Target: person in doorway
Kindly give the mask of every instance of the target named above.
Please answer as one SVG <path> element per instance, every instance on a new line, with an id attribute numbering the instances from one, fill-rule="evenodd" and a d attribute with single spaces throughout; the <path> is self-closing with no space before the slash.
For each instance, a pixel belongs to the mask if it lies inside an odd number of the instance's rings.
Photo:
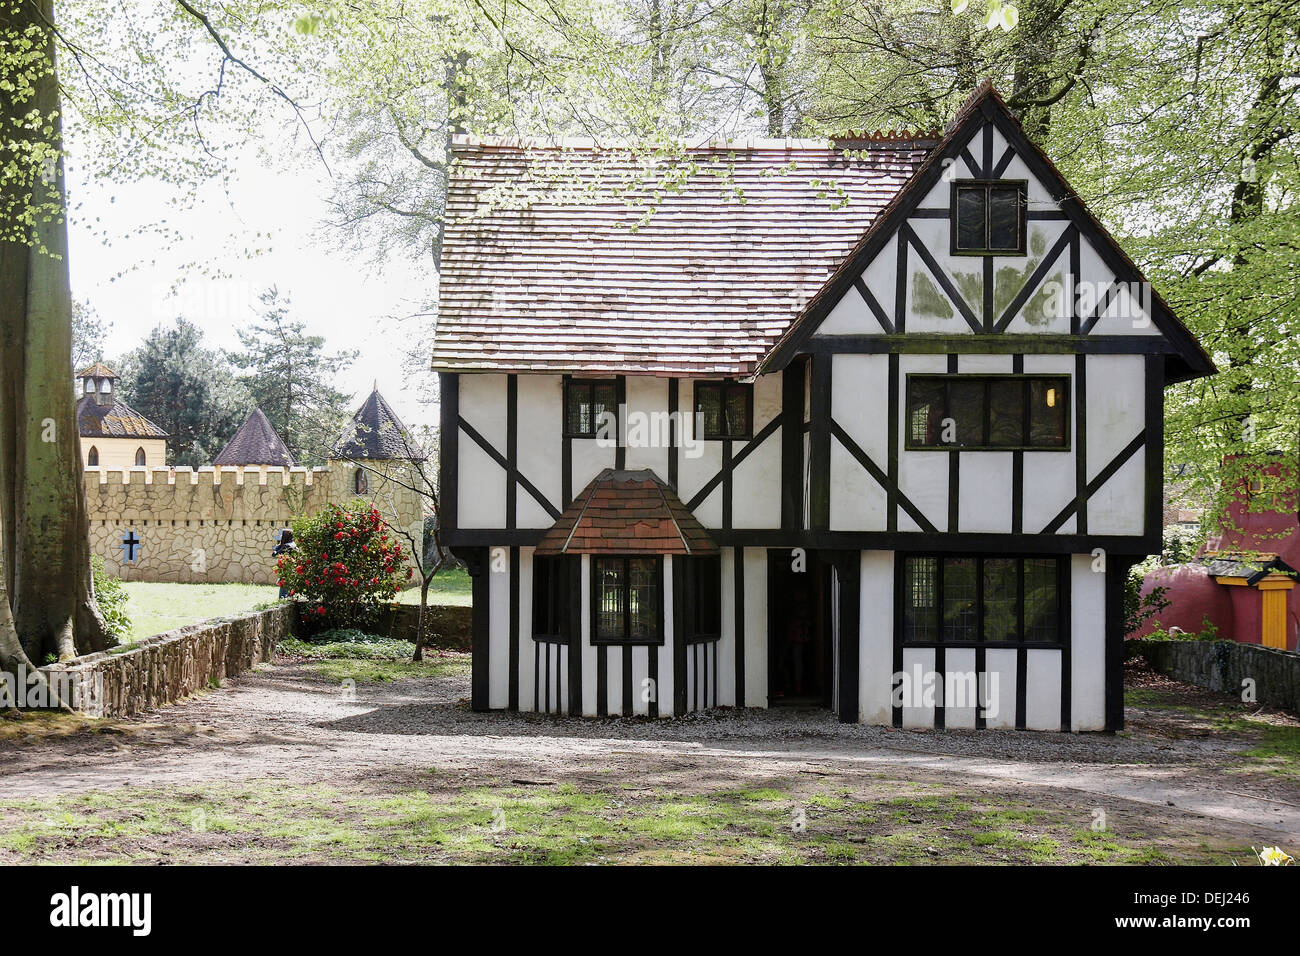
<path id="1" fill-rule="evenodd" d="M 273 549 L 272 556 L 277 557 L 287 554 L 297 550 L 294 540 L 293 532 L 289 527 L 281 530 L 276 544 Z M 279 590 L 279 598 L 283 599 L 288 596 L 288 591 L 287 587 L 282 585 Z"/>

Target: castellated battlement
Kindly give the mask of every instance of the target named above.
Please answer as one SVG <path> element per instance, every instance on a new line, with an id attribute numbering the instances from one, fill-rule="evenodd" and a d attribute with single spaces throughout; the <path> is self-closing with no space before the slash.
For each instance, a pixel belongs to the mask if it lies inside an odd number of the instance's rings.
<path id="1" fill-rule="evenodd" d="M 157 581 L 275 583 L 274 563 L 270 553 L 280 531 L 297 517 L 312 514 L 332 503 L 342 504 L 355 498 L 357 465 L 340 460 L 322 468 L 282 467 L 257 465 L 189 468 L 85 468 L 84 476 L 92 551 L 104 558 L 107 571 L 128 580 Z M 387 518 L 396 509 L 401 527 L 422 538 L 423 504 L 416 493 L 372 474 L 367 487 Z"/>

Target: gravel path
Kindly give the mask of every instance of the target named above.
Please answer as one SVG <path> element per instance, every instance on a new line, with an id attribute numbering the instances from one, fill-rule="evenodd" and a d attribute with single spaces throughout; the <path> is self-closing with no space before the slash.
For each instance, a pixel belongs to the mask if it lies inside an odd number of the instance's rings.
<path id="1" fill-rule="evenodd" d="M 428 770 L 478 772 L 490 764 L 504 773 L 531 779 L 578 769 L 651 777 L 666 767 L 694 766 L 739 782 L 777 772 L 888 774 L 915 780 L 960 777 L 982 787 L 1042 787 L 1044 798 L 1062 790 L 1158 807 L 1293 844 L 1300 843 L 1300 789 L 1276 776 L 1229 772 L 1242 763 L 1241 744 L 1169 726 L 1169 717 L 1129 708 L 1130 733 L 1116 736 L 974 731 L 919 732 L 840 724 L 825 710 L 718 712 L 675 720 L 558 718 L 541 715 L 475 714 L 464 704 L 470 689 L 467 675 L 357 687 L 355 699 L 300 667 L 279 665 L 242 675 L 218 690 L 127 723 L 119 734 L 83 734 L 9 746 L 0 770 L 0 801 L 123 787 L 163 787 L 204 782 L 275 778 L 305 783 L 371 779 Z"/>

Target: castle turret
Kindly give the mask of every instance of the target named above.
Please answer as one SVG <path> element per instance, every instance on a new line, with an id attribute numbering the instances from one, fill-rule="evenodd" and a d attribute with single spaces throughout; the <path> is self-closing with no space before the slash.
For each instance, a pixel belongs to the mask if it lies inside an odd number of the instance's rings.
<path id="1" fill-rule="evenodd" d="M 294 467 L 295 461 L 290 451 L 260 408 L 255 407 L 228 443 L 213 460 L 213 466 L 263 466 Z"/>
<path id="2" fill-rule="evenodd" d="M 120 378 L 115 371 L 102 363 L 97 363 L 78 372 L 76 376 L 80 393 L 76 413 L 83 462 L 89 467 L 118 467 L 161 466 L 166 464 L 166 441 L 168 433 L 117 397 L 117 386 Z"/>

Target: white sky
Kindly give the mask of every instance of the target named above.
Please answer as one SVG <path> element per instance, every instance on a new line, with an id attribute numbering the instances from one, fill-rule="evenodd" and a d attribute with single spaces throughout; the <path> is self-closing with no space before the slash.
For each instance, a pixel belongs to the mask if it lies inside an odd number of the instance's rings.
<path id="1" fill-rule="evenodd" d="M 331 190 L 319 161 L 292 169 L 269 169 L 250 151 L 237 170 L 229 198 L 218 184 L 203 188 L 196 208 L 179 212 L 169 201 L 178 195 L 172 187 L 152 181 L 122 186 L 80 180 L 73 156 L 69 159 L 70 266 L 73 297 L 88 304 L 113 327 L 104 352 L 109 359 L 134 348 L 155 326 L 182 314 L 202 327 L 208 347 L 238 348 L 236 328 L 253 318 L 260 291 L 273 284 L 290 297 L 293 317 L 306 321 L 309 332 L 325 337 L 327 351 L 359 349 L 358 359 L 336 384 L 359 405 L 375 382 L 409 428 L 436 425 L 436 409 L 418 394 L 429 382 L 406 382 L 401 367 L 401 344 L 411 338 L 413 329 L 390 318 L 420 311 L 436 294 L 436 277 L 430 262 L 393 261 L 378 269 L 319 226 L 326 214 L 325 199 Z M 186 237 L 175 244 L 152 231 L 137 232 L 138 227 L 163 221 Z M 192 263 L 206 263 L 223 278 L 211 278 L 192 269 Z M 265 254 L 248 257 L 245 249 L 270 248 Z M 105 246 L 100 231 L 112 238 Z"/>

